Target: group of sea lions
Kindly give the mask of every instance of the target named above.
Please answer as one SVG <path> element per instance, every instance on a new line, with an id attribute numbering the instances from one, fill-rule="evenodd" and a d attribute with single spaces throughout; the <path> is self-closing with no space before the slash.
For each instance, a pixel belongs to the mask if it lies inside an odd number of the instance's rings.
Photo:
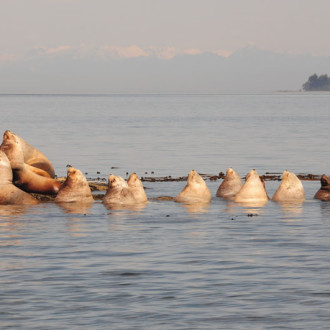
<path id="1" fill-rule="evenodd" d="M 28 193 L 51 194 L 56 195 L 55 202 L 60 204 L 67 203 L 83 203 L 87 204 L 94 201 L 90 187 L 85 177 L 81 171 L 70 166 L 67 171 L 67 178 L 63 184 L 55 178 L 55 172 L 51 163 L 45 155 L 39 150 L 30 145 L 23 139 L 9 130 L 4 133 L 2 143 L 0 147 L 0 204 L 39 204 L 38 200 Z M 147 202 L 147 198 L 141 181 L 135 173 L 132 173 L 127 182 L 118 176 L 110 175 L 108 189 L 103 199 L 104 204 L 118 204 L 129 205 Z"/>
<path id="2" fill-rule="evenodd" d="M 39 204 L 38 200 L 28 193 L 56 194 L 55 203 L 90 203 L 94 200 L 87 180 L 81 171 L 70 166 L 67 171 L 67 177 L 64 183 L 56 179 L 54 169 L 51 163 L 43 153 L 29 144 L 23 139 L 7 129 L 3 135 L 3 139 L 0 149 L 0 205 L 11 204 Z M 216 192 L 217 197 L 233 200 L 238 203 L 252 203 L 256 202 L 265 203 L 269 200 L 264 181 L 261 180 L 256 170 L 251 170 L 246 177 L 244 185 L 239 175 L 233 169 L 229 168 L 223 181 Z M 134 205 L 147 202 L 148 199 L 141 181 L 136 174 L 132 172 L 127 181 L 119 176 L 109 175 L 107 191 L 103 198 L 103 202 L 106 206 L 127 205 Z M 177 202 L 190 204 L 197 203 L 209 203 L 211 199 L 211 193 L 204 180 L 196 171 L 192 170 L 189 174 L 186 185 L 180 193 L 173 199 Z M 305 192 L 301 182 L 294 173 L 284 171 L 281 184 L 271 199 L 280 202 L 301 202 L 305 200 Z M 314 198 L 326 201 L 330 199 L 330 178 L 322 174 L 320 190 L 315 194 Z"/>
<path id="3" fill-rule="evenodd" d="M 269 200 L 264 181 L 262 181 L 255 169 L 251 170 L 246 177 L 244 185 L 239 175 L 231 168 L 229 168 L 223 181 L 216 192 L 216 196 L 226 199 L 233 200 L 238 203 L 257 203 L 260 205 L 264 204 Z M 211 199 L 211 194 L 205 182 L 199 174 L 194 171 L 191 171 L 188 177 L 187 185 L 175 199 L 175 201 L 188 203 L 197 202 L 201 202 L 208 203 Z M 305 194 L 303 186 L 301 182 L 294 173 L 284 171 L 282 181 L 279 187 L 273 195 L 272 200 L 280 202 L 301 202 L 305 200 Z"/>
<path id="4" fill-rule="evenodd" d="M 238 203 L 255 203 L 253 202 L 265 203 L 269 200 L 264 181 L 259 176 L 256 170 L 251 170 L 247 176 L 244 185 L 241 180 L 240 177 L 233 169 L 229 168 L 226 173 L 224 180 L 218 188 L 216 195 L 228 199 L 232 199 Z M 283 202 L 301 202 L 305 200 L 305 195 L 304 188 L 301 182 L 295 174 L 288 171 L 283 171 L 282 180 L 280 185 L 272 197 L 272 201 Z"/>

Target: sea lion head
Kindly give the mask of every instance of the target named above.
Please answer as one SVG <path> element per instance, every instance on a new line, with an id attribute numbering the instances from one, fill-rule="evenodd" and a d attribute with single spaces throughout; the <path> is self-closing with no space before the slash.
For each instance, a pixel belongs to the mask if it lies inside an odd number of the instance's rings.
<path id="1" fill-rule="evenodd" d="M 260 179 L 260 178 L 256 170 L 254 169 L 252 169 L 246 176 L 246 181 L 252 181 L 254 180 L 259 181 Z"/>
<path id="2" fill-rule="evenodd" d="M 19 140 L 17 136 L 12 132 L 8 130 L 6 130 L 3 135 L 3 139 L 2 143 L 1 148 L 4 147 L 4 148 L 14 143 L 19 144 Z"/>
<path id="3" fill-rule="evenodd" d="M 188 185 L 192 185 L 196 184 L 201 185 L 205 185 L 205 181 L 203 179 L 195 170 L 191 170 L 188 176 L 187 183 Z"/>
<path id="4" fill-rule="evenodd" d="M 143 184 L 139 178 L 138 177 L 136 173 L 132 173 L 128 179 L 128 182 L 127 182 L 131 196 L 133 197 L 136 203 L 145 202 L 147 201 L 147 196 L 144 189 Z"/>
<path id="5" fill-rule="evenodd" d="M 286 170 L 283 173 L 282 177 L 282 181 L 279 187 L 275 193 L 274 194 L 272 199 L 276 201 L 284 202 L 287 201 L 301 201 L 305 200 L 305 194 L 303 186 L 301 182 L 297 176 L 293 173 Z"/>
<path id="6" fill-rule="evenodd" d="M 267 194 L 266 186 L 264 178 L 259 176 L 258 172 L 254 169 L 252 169 L 248 174 L 246 177 L 246 182 L 259 186 L 259 183 L 261 183 L 265 193 L 267 197 L 268 200 L 269 198 Z"/>
<path id="7" fill-rule="evenodd" d="M 127 183 L 122 177 L 113 175 L 114 174 L 110 174 L 108 178 L 108 188 L 106 193 L 103 199 L 103 203 L 106 205 L 121 204 L 131 204 L 134 202 L 134 198 L 131 195 L 129 191 L 129 187 Z"/>
<path id="8" fill-rule="evenodd" d="M 114 174 L 110 174 L 108 178 L 108 184 L 109 188 L 114 189 L 119 189 L 126 188 L 128 187 L 127 183 L 122 177 L 113 175 Z"/>
<path id="9" fill-rule="evenodd" d="M 231 168 L 228 168 L 226 172 L 226 175 L 224 180 L 233 183 L 231 184 L 235 183 L 239 185 L 242 185 L 242 181 L 238 173 Z"/>
<path id="10" fill-rule="evenodd" d="M 320 181 L 321 183 L 321 187 L 323 188 L 328 187 L 326 188 L 330 190 L 330 178 L 328 177 L 324 174 L 321 177 Z"/>
<path id="11" fill-rule="evenodd" d="M 80 182 L 80 184 L 84 184 L 86 183 L 86 179 L 85 177 L 80 170 L 74 168 L 70 166 L 67 170 L 67 177 L 66 182 L 69 184 L 73 184 L 78 185 Z"/>
<path id="12" fill-rule="evenodd" d="M 134 188 L 143 188 L 143 185 L 141 181 L 138 177 L 136 173 L 132 173 L 129 177 L 127 183 L 129 187 Z"/>
<path id="13" fill-rule="evenodd" d="M 232 176 L 236 173 L 232 168 L 228 168 L 226 172 L 226 177 L 231 177 Z"/>
<path id="14" fill-rule="evenodd" d="M 65 181 L 59 190 L 55 201 L 60 203 L 63 202 L 92 202 L 93 200 L 91 190 L 85 177 L 80 170 L 74 168 L 70 166 L 67 170 L 67 177 Z"/>
<path id="15" fill-rule="evenodd" d="M 24 165 L 24 156 L 21 142 L 19 138 L 12 132 L 8 130 L 4 132 L 2 143 L 0 147 L 0 150 L 4 151 L 6 154 L 10 162 L 11 166 L 13 170 L 22 168 Z"/>
<path id="16" fill-rule="evenodd" d="M 282 183 L 284 188 L 288 188 L 293 186 L 296 185 L 301 185 L 301 182 L 295 174 L 286 170 L 283 172 L 282 179 Z"/>
<path id="17" fill-rule="evenodd" d="M 211 193 L 204 180 L 195 170 L 191 170 L 188 176 L 187 183 L 183 190 L 175 198 L 175 202 L 192 203 L 197 203 L 195 202 L 204 203 L 208 203 L 211 199 Z"/>
<path id="18" fill-rule="evenodd" d="M 3 141 L 9 140 L 13 138 L 14 137 L 15 137 L 17 138 L 16 134 L 9 130 L 6 130 L 3 135 Z"/>

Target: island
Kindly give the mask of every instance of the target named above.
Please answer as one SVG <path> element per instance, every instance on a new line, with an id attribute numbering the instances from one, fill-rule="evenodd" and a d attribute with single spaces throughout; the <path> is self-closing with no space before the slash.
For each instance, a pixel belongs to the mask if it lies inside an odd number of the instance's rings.
<path id="1" fill-rule="evenodd" d="M 318 75 L 314 73 L 314 74 L 310 76 L 306 82 L 302 85 L 303 90 L 306 91 L 330 91 L 330 76 L 329 78 L 327 74 L 325 74 L 318 76 Z"/>

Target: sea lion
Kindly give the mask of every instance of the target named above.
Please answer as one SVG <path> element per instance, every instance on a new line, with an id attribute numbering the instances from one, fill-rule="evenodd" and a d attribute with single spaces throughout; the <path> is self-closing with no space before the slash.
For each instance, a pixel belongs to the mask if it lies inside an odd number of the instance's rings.
<path id="1" fill-rule="evenodd" d="M 90 203 L 94 201 L 91 190 L 85 177 L 80 170 L 76 169 L 70 166 L 67 171 L 67 177 L 65 181 L 62 185 L 55 199 L 55 202 L 60 203 L 70 203 L 74 202 L 85 203 Z"/>
<path id="2" fill-rule="evenodd" d="M 138 177 L 136 173 L 132 173 L 129 177 L 127 183 L 130 191 L 133 195 L 137 203 L 146 202 L 147 200 L 147 196 L 144 189 L 143 185 L 141 181 Z"/>
<path id="3" fill-rule="evenodd" d="M 317 192 L 314 197 L 314 199 L 319 199 L 323 201 L 329 201 L 330 199 L 330 177 L 327 177 L 324 173 L 321 177 L 320 181 L 321 183 L 321 187 Z"/>
<path id="4" fill-rule="evenodd" d="M 58 180 L 47 177 L 41 176 L 32 171 L 31 172 L 31 167 L 24 163 L 24 157 L 22 147 L 21 140 L 13 134 L 7 136 L 4 150 L 10 162 L 11 167 L 13 172 L 14 184 L 23 190 L 27 192 L 31 192 L 49 194 L 54 194 L 58 192 L 62 184 Z"/>
<path id="5" fill-rule="evenodd" d="M 3 151 L 0 151 L 0 205 L 15 204 L 39 204 L 39 201 L 27 193 L 14 186 L 12 182 L 13 178 L 13 175 L 10 163 L 6 155 Z"/>
<path id="6" fill-rule="evenodd" d="M 272 198 L 272 200 L 279 202 L 300 202 L 305 200 L 305 195 L 304 188 L 301 182 L 294 173 L 288 171 L 284 171 L 282 177 L 282 181 L 279 187 L 274 194 Z"/>
<path id="7" fill-rule="evenodd" d="M 211 193 L 204 180 L 196 171 L 193 170 L 189 173 L 186 186 L 183 189 L 175 198 L 175 202 L 188 203 L 206 203 L 210 202 L 211 198 Z"/>
<path id="8" fill-rule="evenodd" d="M 236 195 L 234 198 L 234 201 L 240 203 L 256 203 L 265 204 L 268 200 L 267 191 L 266 193 L 265 187 L 258 174 L 256 170 L 254 169 L 250 171 L 246 177 L 246 181 L 240 190 Z"/>
<path id="9" fill-rule="evenodd" d="M 109 206 L 114 205 L 130 205 L 147 202 L 147 197 L 145 193 L 141 182 L 138 178 L 134 172 L 129 178 L 129 185 L 122 177 L 113 175 L 109 175 L 108 180 L 108 189 L 103 199 L 103 203 Z"/>
<path id="10" fill-rule="evenodd" d="M 24 158 L 24 162 L 28 165 L 32 167 L 29 169 L 39 175 L 54 178 L 55 176 L 55 171 L 51 163 L 45 155 L 41 151 L 27 143 L 25 140 L 14 133 L 8 130 L 3 133 L 3 141 L 1 145 L 1 149 L 5 152 L 6 145 L 6 141 L 12 139 L 14 135 L 20 142 L 22 147 Z"/>
<path id="11" fill-rule="evenodd" d="M 223 181 L 220 185 L 216 193 L 216 197 L 221 197 L 227 199 L 232 199 L 238 193 L 241 188 L 243 184 L 241 179 L 237 172 L 235 172 L 232 168 L 228 168 L 226 172 L 226 175 Z"/>

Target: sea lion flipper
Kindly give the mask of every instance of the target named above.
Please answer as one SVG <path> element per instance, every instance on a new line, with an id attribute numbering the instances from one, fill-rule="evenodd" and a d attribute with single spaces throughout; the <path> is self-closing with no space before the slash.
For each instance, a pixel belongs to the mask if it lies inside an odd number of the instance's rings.
<path id="1" fill-rule="evenodd" d="M 26 165 L 29 169 L 30 170 L 36 174 L 44 177 L 51 178 L 50 174 L 43 170 L 39 168 L 35 167 L 31 165 L 26 164 Z"/>

